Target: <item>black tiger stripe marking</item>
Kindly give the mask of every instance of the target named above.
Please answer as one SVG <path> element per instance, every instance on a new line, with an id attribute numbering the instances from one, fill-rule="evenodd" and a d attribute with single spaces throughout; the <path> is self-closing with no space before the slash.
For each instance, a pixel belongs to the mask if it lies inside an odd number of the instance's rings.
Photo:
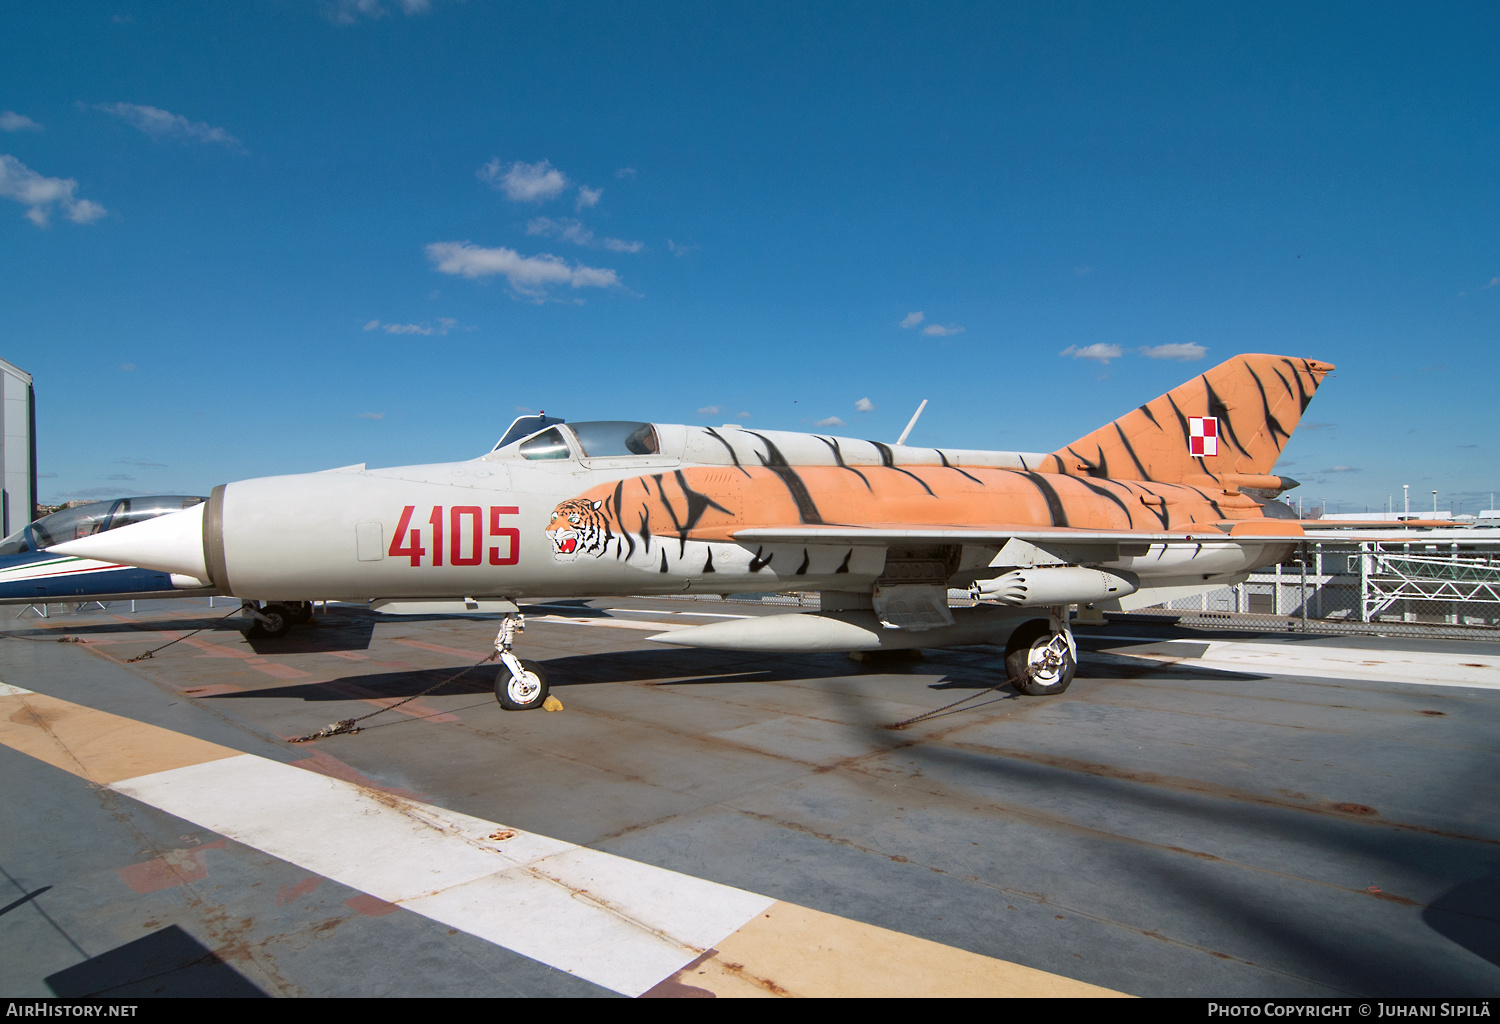
<path id="1" fill-rule="evenodd" d="M 1148 510 L 1156 517 L 1163 528 L 1167 526 L 1168 518 L 1165 513 L 1165 498 L 1159 512 L 1157 505 L 1141 502 L 1143 508 Z M 1160 498 L 1164 497 L 1149 488 L 1139 485 L 1131 485 L 1125 484 L 1128 493 L 1134 493 L 1134 489 L 1138 489 L 1142 493 Z"/>
<path id="2" fill-rule="evenodd" d="M 806 575 L 810 564 L 810 557 L 808 549 L 804 547 L 804 557 L 799 567 L 793 574 L 799 576 Z"/>
<path id="3" fill-rule="evenodd" d="M 1136 468 L 1140 478 L 1147 480 L 1151 479 L 1149 473 L 1141 462 L 1132 444 L 1123 430 L 1118 420 L 1113 425 L 1126 451 L 1130 456 Z"/>
<path id="4" fill-rule="evenodd" d="M 741 464 L 736 452 L 728 441 L 713 428 L 703 428 L 708 434 L 716 439 L 723 444 L 730 455 L 734 466 L 742 472 L 746 477 L 750 477 L 749 473 Z"/>
<path id="5" fill-rule="evenodd" d="M 951 469 L 957 472 L 983 487 L 985 485 L 982 481 L 960 468 L 951 464 L 948 460 L 945 453 L 939 449 L 933 449 L 939 454 L 942 465 L 946 468 Z"/>
<path id="6" fill-rule="evenodd" d="M 802 523 L 822 525 L 824 521 L 803 480 L 790 465 L 774 443 L 762 435 L 753 431 L 744 431 L 762 439 L 767 447 L 767 454 L 757 453 L 762 465 L 778 475 L 783 481 L 795 503 Z"/>
<path id="7" fill-rule="evenodd" d="M 1291 370 L 1297 387 L 1300 409 L 1304 413 L 1313 396 L 1308 394 L 1303 384 L 1302 377 L 1303 372 L 1310 372 L 1310 366 L 1305 366 L 1303 371 L 1299 371 L 1292 359 L 1284 359 L 1284 361 Z"/>
<path id="8" fill-rule="evenodd" d="M 763 547 L 758 547 L 756 554 L 751 560 L 749 564 L 749 572 L 753 573 L 757 573 L 769 565 L 774 557 L 774 552 L 769 556 L 763 559 L 761 557 Z"/>
<path id="9" fill-rule="evenodd" d="M 1282 427 L 1272 412 L 1267 394 L 1263 383 L 1253 368 L 1246 366 L 1255 382 L 1262 400 L 1265 423 L 1272 430 L 1272 440 L 1279 452 L 1283 446 L 1277 438 L 1278 434 L 1290 440 L 1291 434 Z"/>
<path id="10" fill-rule="evenodd" d="M 1110 499 L 1126 514 L 1127 520 L 1133 527 L 1133 521 L 1130 508 L 1111 490 L 1106 487 L 1094 484 L 1084 479 L 1075 478 L 1079 484 L 1097 495 Z"/>
<path id="11" fill-rule="evenodd" d="M 663 547 L 661 554 L 661 563 L 659 572 L 662 574 L 667 574 L 669 570 L 666 550 Z"/>
<path id="12" fill-rule="evenodd" d="M 717 572 L 713 565 L 711 546 L 707 551 L 705 564 L 701 572 L 706 575 Z"/>
<path id="13" fill-rule="evenodd" d="M 1221 520 L 1226 518 L 1225 514 L 1217 502 L 1206 493 L 1197 487 L 1190 488 L 1200 495 L 1211 507 Z"/>
<path id="14" fill-rule="evenodd" d="M 1065 509 L 1056 491 L 1044 476 L 1029 472 L 1020 474 L 1030 481 L 1045 498 L 1052 521 L 1051 525 L 1065 527 L 1069 525 Z"/>
<path id="15" fill-rule="evenodd" d="M 681 548 L 680 557 L 685 554 L 685 545 L 687 536 L 710 507 L 731 516 L 734 514 L 706 495 L 692 489 L 688 484 L 682 470 L 674 472 L 674 477 L 686 501 L 686 511 L 683 519 L 679 520 L 674 508 L 665 493 L 662 474 L 653 474 L 652 478 L 656 483 L 658 494 L 672 521 L 674 530 L 679 534 Z"/>
<path id="16" fill-rule="evenodd" d="M 849 565 L 853 549 L 851 548 L 847 553 L 840 566 L 835 570 L 835 574 L 847 574 L 849 571 Z"/>
<path id="17" fill-rule="evenodd" d="M 634 539 L 628 530 L 624 527 L 623 508 L 623 490 L 624 480 L 617 483 L 612 497 L 615 522 L 621 527 L 621 536 L 629 549 L 624 551 L 618 542 L 616 554 L 617 559 L 623 556 L 627 560 L 633 555 L 635 547 Z"/>
<path id="18" fill-rule="evenodd" d="M 869 492 L 873 490 L 868 480 L 860 470 L 845 463 L 837 439 L 826 438 L 819 435 L 812 435 L 830 447 L 838 467 L 849 470 L 859 477 Z"/>
<path id="19" fill-rule="evenodd" d="M 1227 429 L 1229 439 L 1240 452 L 1247 455 L 1251 454 L 1239 440 L 1235 430 L 1233 418 L 1227 406 L 1217 394 L 1204 376 L 1204 384 L 1208 397 L 1208 414 L 1217 417 L 1223 428 Z"/>
<path id="20" fill-rule="evenodd" d="M 909 471 L 895 465 L 892 451 L 890 447 L 880 442 L 868 441 L 879 450 L 883 466 L 904 474 L 917 481 L 930 496 L 936 496 L 930 487 L 919 477 Z"/>

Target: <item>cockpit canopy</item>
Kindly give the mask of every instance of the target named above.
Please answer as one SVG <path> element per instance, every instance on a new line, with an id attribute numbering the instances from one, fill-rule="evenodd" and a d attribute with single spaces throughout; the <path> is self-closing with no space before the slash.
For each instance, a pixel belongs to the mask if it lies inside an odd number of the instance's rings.
<path id="1" fill-rule="evenodd" d="M 513 442 L 555 424 L 565 423 L 563 418 L 546 416 L 545 413 L 532 415 L 524 415 L 516 418 L 492 450 L 498 450 Z"/>
<path id="2" fill-rule="evenodd" d="M 657 429 L 652 424 L 635 421 L 587 421 L 563 425 L 564 420 L 543 416 L 518 417 L 495 450 L 522 439 L 515 449 L 521 458 L 533 461 L 565 460 L 575 457 L 575 453 L 584 458 L 600 458 L 659 455 L 661 450 Z"/>
<path id="3" fill-rule="evenodd" d="M 35 521 L 0 542 L 0 556 L 20 554 L 139 522 L 200 504 L 207 499 L 198 496 L 158 495 L 93 502 L 60 510 Z"/>

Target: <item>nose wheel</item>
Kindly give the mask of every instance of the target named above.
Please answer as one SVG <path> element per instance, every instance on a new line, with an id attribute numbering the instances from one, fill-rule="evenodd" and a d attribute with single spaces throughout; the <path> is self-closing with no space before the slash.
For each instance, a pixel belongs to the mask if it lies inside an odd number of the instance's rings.
<path id="1" fill-rule="evenodd" d="M 496 699 L 504 709 L 515 711 L 531 710 L 543 706 L 550 691 L 547 676 L 542 666 L 535 661 L 515 659 L 516 665 L 513 669 L 509 664 L 503 665 L 498 672 L 495 684 Z"/>
<path id="2" fill-rule="evenodd" d="M 495 682 L 496 701 L 506 710 L 521 711 L 542 707 L 548 698 L 549 688 L 546 672 L 538 662 L 519 659 L 512 651 L 516 633 L 524 631 L 524 617 L 518 613 L 505 616 L 495 640 L 495 652 L 502 664 Z"/>

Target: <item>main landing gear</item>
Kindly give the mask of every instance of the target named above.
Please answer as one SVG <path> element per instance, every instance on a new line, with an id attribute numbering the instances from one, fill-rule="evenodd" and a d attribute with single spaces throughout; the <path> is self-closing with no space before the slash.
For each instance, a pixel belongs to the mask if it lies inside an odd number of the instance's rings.
<path id="1" fill-rule="evenodd" d="M 534 661 L 519 659 L 512 651 L 516 633 L 524 631 L 524 616 L 519 613 L 505 615 L 495 641 L 495 650 L 502 664 L 495 682 L 496 699 L 504 709 L 519 711 L 542 707 L 548 697 L 549 687 L 546 673 L 542 666 Z"/>
<path id="2" fill-rule="evenodd" d="M 252 601 L 243 601 L 242 610 L 249 624 L 245 636 L 254 639 L 268 638 L 273 639 L 286 635 L 293 625 L 311 621 L 313 613 L 312 602 L 272 602 L 263 604 Z"/>
<path id="3" fill-rule="evenodd" d="M 1076 671 L 1076 648 L 1065 618 L 1054 614 L 1050 620 L 1037 619 L 1025 623 L 1014 631 L 1006 645 L 1005 666 L 1011 684 L 1020 694 L 1036 696 L 1060 694 L 1065 691 L 1073 679 Z"/>

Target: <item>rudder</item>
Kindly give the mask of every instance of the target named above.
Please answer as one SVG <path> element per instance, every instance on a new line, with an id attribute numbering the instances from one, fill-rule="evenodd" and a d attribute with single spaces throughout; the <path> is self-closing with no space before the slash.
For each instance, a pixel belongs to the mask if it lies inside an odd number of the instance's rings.
<path id="1" fill-rule="evenodd" d="M 1269 474 L 1323 378 L 1334 369 L 1332 364 L 1310 359 L 1248 353 L 1229 360 L 1050 455 L 1040 470 L 1047 472 L 1176 483 L 1196 479 Z"/>

